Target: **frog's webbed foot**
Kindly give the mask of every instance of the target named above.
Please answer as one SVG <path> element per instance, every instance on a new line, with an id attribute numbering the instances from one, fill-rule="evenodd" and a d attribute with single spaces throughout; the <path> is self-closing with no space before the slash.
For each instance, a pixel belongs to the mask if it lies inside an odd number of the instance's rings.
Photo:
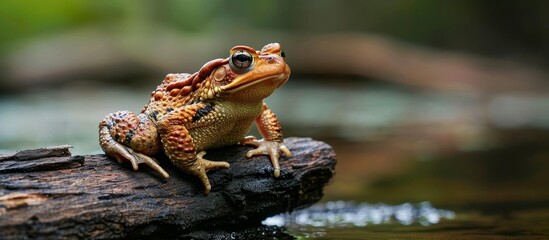
<path id="1" fill-rule="evenodd" d="M 272 165 L 274 169 L 274 176 L 277 177 L 280 175 L 280 169 L 279 162 L 280 152 L 289 157 L 293 155 L 288 148 L 281 142 L 271 141 L 267 141 L 263 139 L 259 140 L 252 136 L 248 136 L 243 141 L 242 139 L 241 144 L 252 145 L 258 148 L 251 150 L 246 153 L 246 157 L 249 158 L 256 155 L 269 155 Z"/>
<path id="2" fill-rule="evenodd" d="M 222 168 L 226 169 L 230 167 L 229 163 L 221 161 L 212 161 L 202 158 L 207 153 L 204 151 L 200 151 L 196 156 L 196 161 L 189 166 L 184 168 L 183 169 L 187 172 L 198 177 L 201 181 L 205 189 L 205 194 L 209 193 L 211 189 L 211 185 L 209 181 L 208 177 L 206 173 L 212 169 Z"/>
<path id="3" fill-rule="evenodd" d="M 169 178 L 169 174 L 161 167 L 155 159 L 141 153 L 135 151 L 130 148 L 123 145 L 115 142 L 115 143 L 109 146 L 108 149 L 105 149 L 109 156 L 111 156 L 116 159 L 120 163 L 124 163 L 122 162 L 129 161 L 132 165 L 133 168 L 136 172 L 138 169 L 138 164 L 146 164 L 165 178 Z"/>

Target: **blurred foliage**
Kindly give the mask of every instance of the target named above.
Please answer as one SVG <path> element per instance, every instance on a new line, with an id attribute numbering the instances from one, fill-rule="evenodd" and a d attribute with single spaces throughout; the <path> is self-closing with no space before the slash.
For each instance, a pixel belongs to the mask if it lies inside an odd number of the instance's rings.
<path id="1" fill-rule="evenodd" d="M 334 32 L 367 32 L 391 36 L 404 41 L 437 47 L 470 51 L 493 55 L 508 54 L 521 56 L 527 53 L 535 55 L 533 60 L 540 63 L 549 55 L 549 46 L 545 43 L 549 42 L 549 16 L 543 11 L 549 9 L 549 1 L 535 0 L 515 1 L 511 0 L 495 1 L 484 0 L 446 1 L 431 0 L 347 1 L 295 1 L 291 0 L 275 1 L 222 1 L 218 0 L 208 1 L 177 0 L 161 1 L 76 1 L 70 0 L 48 1 L 31 0 L 27 1 L 5 0 L 0 5 L 0 53 L 4 53 L 18 43 L 27 39 L 46 34 L 52 34 L 85 25 L 96 24 L 116 30 L 142 24 L 156 24 L 176 28 L 189 34 L 206 31 L 220 31 L 236 34 L 247 29 L 266 29 L 284 31 L 289 33 Z"/>

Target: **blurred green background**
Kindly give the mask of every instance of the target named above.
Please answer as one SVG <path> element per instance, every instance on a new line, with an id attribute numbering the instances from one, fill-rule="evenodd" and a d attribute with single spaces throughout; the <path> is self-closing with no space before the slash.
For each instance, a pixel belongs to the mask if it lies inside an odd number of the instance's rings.
<path id="1" fill-rule="evenodd" d="M 293 75 L 287 83 L 266 100 L 282 122 L 286 136 L 306 136 L 325 141 L 334 147 L 338 156 L 337 174 L 326 192 L 326 199 L 394 203 L 427 201 L 456 211 L 458 219 L 447 223 L 460 231 L 448 231 L 441 226 L 437 231 L 414 233 L 424 237 L 429 234 L 481 236 L 548 236 L 549 230 L 543 225 L 549 218 L 549 192 L 543 186 L 549 179 L 549 58 L 549 1 L 476 1 L 400 0 L 378 1 L 219 1 L 28 1 L 4 0 L 0 4 L 0 151 L 4 152 L 52 145 L 71 144 L 75 154 L 101 153 L 97 138 L 97 124 L 105 114 L 119 110 L 139 111 L 155 88 L 168 72 L 194 72 L 208 60 L 227 56 L 230 48 L 239 44 L 260 48 L 269 42 L 280 42 Z M 390 234 L 390 230 L 379 230 L 375 234 Z M 367 228 L 359 234 L 373 234 Z M 327 237 L 339 235 L 331 230 Z M 414 230 L 398 228 L 401 233 Z"/>

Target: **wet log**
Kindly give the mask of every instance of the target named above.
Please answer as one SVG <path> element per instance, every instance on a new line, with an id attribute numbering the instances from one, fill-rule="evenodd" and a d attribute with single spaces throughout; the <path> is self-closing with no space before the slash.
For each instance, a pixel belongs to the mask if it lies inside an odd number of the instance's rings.
<path id="1" fill-rule="evenodd" d="M 272 166 L 267 156 L 259 156 L 248 159 L 243 156 L 251 147 L 233 146 L 209 151 L 205 158 L 230 162 L 231 169 L 213 170 L 208 173 L 213 189 L 206 197 L 198 180 L 179 171 L 167 160 L 160 158 L 160 164 L 170 173 L 170 178 L 166 180 L 146 166 L 140 166 L 140 171 L 134 171 L 129 164 L 122 165 L 102 155 L 71 156 L 67 146 L 23 151 L 13 154 L 0 155 L 0 239 L 49 238 L 175 238 L 198 237 L 205 232 L 228 232 L 257 226 L 266 217 L 308 206 L 320 200 L 323 194 L 323 188 L 334 174 L 335 154 L 330 145 L 307 138 L 289 138 L 284 141 L 293 153 L 293 157 L 281 157 L 281 176 L 274 179 Z"/>

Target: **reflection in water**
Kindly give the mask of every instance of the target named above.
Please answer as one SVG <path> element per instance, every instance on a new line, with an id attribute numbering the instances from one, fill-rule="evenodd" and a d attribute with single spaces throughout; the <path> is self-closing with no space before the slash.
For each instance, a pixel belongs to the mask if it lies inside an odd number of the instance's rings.
<path id="1" fill-rule="evenodd" d="M 404 225 L 409 225 L 415 222 L 425 226 L 436 224 L 442 219 L 453 219 L 455 215 L 453 211 L 433 208 L 429 202 L 423 202 L 415 205 L 408 203 L 398 205 L 374 204 L 363 203 L 357 204 L 353 202 L 337 201 L 314 205 L 307 209 L 296 211 L 290 214 L 283 214 L 268 218 L 262 222 L 266 225 L 286 226 L 290 228 L 311 226 L 309 227 L 326 227 L 330 228 L 337 227 L 362 227 L 371 224 L 380 224 L 397 222 Z"/>

